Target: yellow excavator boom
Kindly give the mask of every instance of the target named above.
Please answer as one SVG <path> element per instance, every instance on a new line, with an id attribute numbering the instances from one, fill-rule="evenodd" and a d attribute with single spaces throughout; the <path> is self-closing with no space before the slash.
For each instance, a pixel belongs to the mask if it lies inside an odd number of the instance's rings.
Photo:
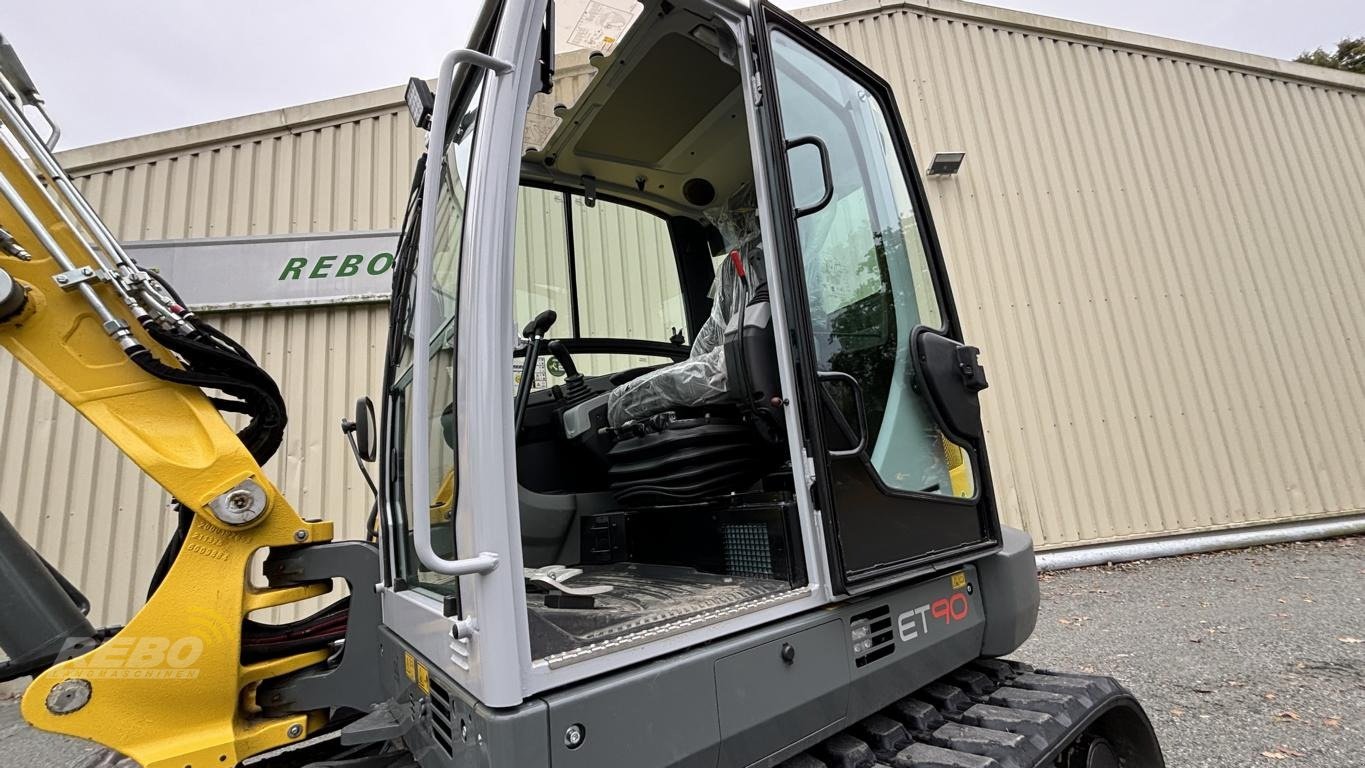
<path id="1" fill-rule="evenodd" d="M 304 521 L 264 474 L 257 458 L 219 412 L 225 400 L 211 398 L 199 387 L 183 352 L 166 347 L 166 339 L 217 349 L 229 360 L 233 347 L 181 306 L 168 287 L 128 259 L 61 169 L 22 110 L 37 95 L 10 76 L 0 86 L 0 344 L 81 413 L 192 515 L 177 557 L 145 606 L 118 634 L 90 652 L 59 663 L 37 676 L 22 699 L 23 716 L 40 729 L 97 741 L 151 768 L 230 765 L 262 751 L 302 739 L 323 723 L 324 712 L 265 717 L 254 700 L 257 684 L 323 661 L 325 650 L 264 658 L 243 655 L 243 625 L 249 613 L 317 596 L 330 589 L 325 583 L 264 590 L 251 586 L 249 571 L 253 555 L 264 548 L 294 546 L 331 540 L 331 523 Z"/>

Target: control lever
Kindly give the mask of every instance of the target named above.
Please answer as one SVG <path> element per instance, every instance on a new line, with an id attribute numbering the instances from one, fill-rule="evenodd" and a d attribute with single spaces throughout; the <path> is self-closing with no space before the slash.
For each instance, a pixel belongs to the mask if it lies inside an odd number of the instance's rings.
<path id="1" fill-rule="evenodd" d="M 552 340 L 547 345 L 549 353 L 561 364 L 566 376 L 564 384 L 557 388 L 566 404 L 571 404 L 587 398 L 592 395 L 585 384 L 583 375 L 577 369 L 563 341 L 559 340 Z"/>
<path id="2" fill-rule="evenodd" d="M 523 330 L 521 335 L 529 341 L 523 368 L 522 375 L 515 401 L 514 435 L 519 435 L 538 360 L 540 347 L 545 335 L 557 319 L 557 313 L 550 308 L 538 314 Z"/>

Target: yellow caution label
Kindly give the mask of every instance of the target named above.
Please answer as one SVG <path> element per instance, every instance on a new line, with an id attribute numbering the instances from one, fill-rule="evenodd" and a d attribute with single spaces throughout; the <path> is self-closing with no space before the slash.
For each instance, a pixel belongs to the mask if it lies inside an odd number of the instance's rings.
<path id="1" fill-rule="evenodd" d="M 430 694 L 430 685 L 429 672 L 427 668 L 419 664 L 417 667 L 417 677 L 416 681 L 418 686 L 424 694 Z"/>
<path id="2" fill-rule="evenodd" d="M 959 571 L 951 575 L 951 588 L 958 589 L 964 588 L 967 584 L 967 577 L 965 571 Z"/>
<path id="3" fill-rule="evenodd" d="M 414 657 L 410 653 L 404 652 L 404 668 L 407 678 L 411 681 L 416 681 L 416 665 Z"/>

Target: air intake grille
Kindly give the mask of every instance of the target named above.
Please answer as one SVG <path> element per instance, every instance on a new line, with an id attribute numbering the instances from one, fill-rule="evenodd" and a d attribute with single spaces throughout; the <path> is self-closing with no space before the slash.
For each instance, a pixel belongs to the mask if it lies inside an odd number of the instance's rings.
<path id="1" fill-rule="evenodd" d="M 450 698 L 446 691 L 433 680 L 430 685 L 430 694 L 431 729 L 433 738 L 448 756 L 453 756 L 453 743 L 452 710 Z"/>
<path id="2" fill-rule="evenodd" d="M 738 523 L 723 525 L 723 542 L 727 575 L 774 578 L 771 547 L 767 525 L 762 523 Z"/>
<path id="3" fill-rule="evenodd" d="M 857 667 L 862 667 L 888 656 L 894 652 L 895 646 L 889 607 L 885 605 L 853 616 L 850 622 L 851 646 Z"/>

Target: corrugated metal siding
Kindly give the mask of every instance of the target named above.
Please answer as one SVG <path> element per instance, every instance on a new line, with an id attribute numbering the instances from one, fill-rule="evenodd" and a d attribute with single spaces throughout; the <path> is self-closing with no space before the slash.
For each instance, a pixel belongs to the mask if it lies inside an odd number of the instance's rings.
<path id="1" fill-rule="evenodd" d="M 1352 512 L 1365 508 L 1365 479 L 1358 466 L 1365 449 L 1365 362 L 1360 354 L 1365 325 L 1365 216 L 1365 79 L 1354 89 L 1274 77 L 1230 66 L 947 14 L 993 10 L 956 3 L 881 9 L 814 23 L 816 30 L 864 61 L 892 84 L 923 167 L 934 151 L 965 149 L 968 157 L 960 176 L 927 184 L 968 339 L 982 348 L 993 386 L 983 396 L 995 482 L 1007 521 L 1028 528 L 1043 547 Z M 807 18 L 851 8 L 835 5 L 809 10 Z"/>
<path id="2" fill-rule="evenodd" d="M 414 165 L 424 143 L 401 104 L 392 109 L 331 125 L 296 131 L 286 130 L 248 137 L 228 145 L 214 145 L 78 173 L 77 184 L 122 241 L 394 229 L 400 224 Z"/>
<path id="3" fill-rule="evenodd" d="M 1365 480 L 1355 468 L 1365 451 L 1365 370 L 1359 352 L 1365 327 L 1365 216 L 1365 99 L 1355 90 L 1214 62 L 1235 55 L 1162 40 L 1128 48 L 1096 39 L 1111 32 L 1084 26 L 1090 37 L 1059 35 L 1063 23 L 940 0 L 933 10 L 848 3 L 803 11 L 806 18 L 838 18 L 817 28 L 891 80 L 923 164 L 934 150 L 963 149 L 969 153 L 962 175 L 928 185 L 969 340 L 983 347 L 993 386 L 984 396 L 996 485 L 1007 521 L 1027 527 L 1044 547 L 1348 512 L 1365 508 Z M 397 228 L 413 164 L 422 147 L 396 91 L 283 111 L 283 126 L 261 116 L 223 123 L 229 139 L 194 141 L 214 126 L 130 142 L 128 160 L 86 149 L 71 153 L 81 187 L 124 240 Z M 163 495 L 76 414 L 6 355 L 0 358 L 0 433 L 7 439 L 0 471 L 0 509 L 91 596 L 100 622 L 120 622 L 135 612 L 171 523 Z M 225 315 L 216 319 L 279 377 L 293 413 L 284 449 L 268 470 L 304 515 L 338 520 L 341 537 L 359 537 L 370 500 L 336 427 L 356 396 L 377 393 L 386 316 L 383 304 Z M 591 70 L 567 66 L 556 100 L 571 101 Z M 553 215 L 538 229 L 527 215 L 518 226 L 521 243 L 554 234 Z M 548 264 L 517 273 L 521 283 L 553 278 Z M 651 246 L 646 232 L 617 260 Z"/>

